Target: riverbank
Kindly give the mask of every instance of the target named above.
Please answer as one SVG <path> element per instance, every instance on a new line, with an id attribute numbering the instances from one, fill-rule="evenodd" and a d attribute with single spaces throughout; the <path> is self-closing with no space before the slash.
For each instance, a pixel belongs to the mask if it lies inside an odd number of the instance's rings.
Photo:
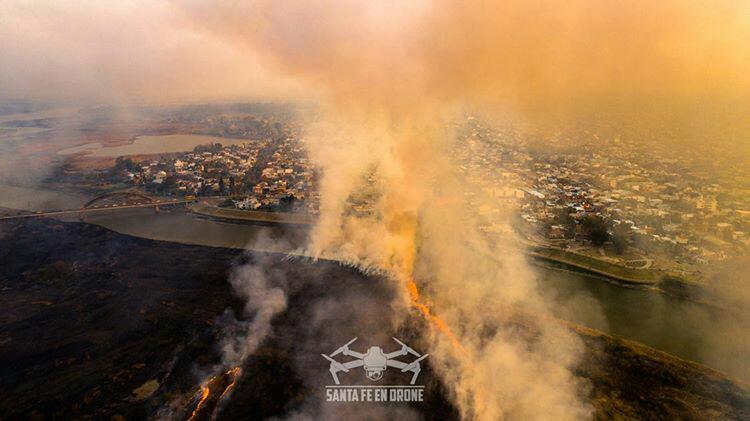
<path id="1" fill-rule="evenodd" d="M 556 248 L 548 247 L 537 247 L 531 247 L 527 254 L 533 258 L 563 264 L 580 269 L 584 271 L 614 279 L 614 280 L 628 284 L 632 284 L 640 286 L 657 285 L 661 280 L 659 275 L 655 271 L 647 269 L 639 269 L 622 266 L 588 256 Z"/>
<path id="2" fill-rule="evenodd" d="M 655 286 L 662 282 L 662 275 L 653 270 L 627 267 L 618 265 L 596 258 L 552 247 L 533 246 L 527 251 L 527 255 L 532 258 L 553 263 L 562 264 L 590 273 L 606 277 L 619 282 L 639 286 Z M 196 214 L 229 221 L 257 222 L 273 224 L 285 224 L 312 225 L 316 222 L 312 215 L 298 213 L 268 212 L 223 208 L 203 202 L 197 202 L 187 206 L 189 210 Z M 681 279 L 676 277 L 670 277 L 672 285 Z"/>
<path id="3" fill-rule="evenodd" d="M 256 222 L 274 224 L 307 225 L 311 225 L 315 222 L 315 218 L 311 215 L 300 213 L 274 212 L 255 211 L 224 208 L 214 206 L 201 202 L 196 202 L 188 205 L 188 209 L 196 214 L 209 217 L 227 220 L 232 220 L 244 222 Z"/>
<path id="4" fill-rule="evenodd" d="M 527 256 L 542 261 L 565 265 L 585 272 L 605 277 L 623 284 L 645 287 L 661 285 L 668 278 L 667 292 L 681 294 L 686 297 L 701 289 L 697 285 L 676 276 L 665 277 L 665 275 L 653 270 L 628 267 L 614 264 L 597 258 L 552 247 L 532 246 L 527 252 Z M 311 215 L 298 213 L 268 212 L 222 208 L 203 202 L 197 202 L 187 206 L 194 214 L 230 221 L 254 222 L 278 224 L 314 225 L 316 219 Z"/>
<path id="5" fill-rule="evenodd" d="M 591 275 L 596 278 L 626 287 L 648 289 L 674 297 L 723 310 L 734 311 L 738 309 L 728 308 L 724 300 L 711 289 L 704 284 L 677 274 L 646 269 L 641 269 L 626 267 L 588 256 L 551 247 L 532 247 L 526 254 L 541 265 L 555 269 L 562 269 Z"/>

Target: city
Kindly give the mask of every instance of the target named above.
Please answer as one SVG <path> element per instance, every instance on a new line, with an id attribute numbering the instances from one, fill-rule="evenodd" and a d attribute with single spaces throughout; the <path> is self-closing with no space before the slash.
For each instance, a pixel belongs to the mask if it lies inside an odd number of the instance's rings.
<path id="1" fill-rule="evenodd" d="M 649 271 L 647 277 L 654 282 L 665 276 L 699 285 L 709 282 L 703 271 L 709 265 L 750 253 L 750 204 L 745 199 L 750 188 L 750 177 L 706 180 L 703 172 L 682 158 L 682 170 L 675 170 L 676 158 L 661 156 L 654 148 L 614 135 L 611 139 L 593 132 L 573 133 L 582 140 L 574 150 L 565 144 L 557 148 L 549 140 L 544 151 L 529 144 L 530 135 L 513 128 L 496 129 L 469 115 L 463 124 L 456 126 L 457 139 L 453 147 L 457 171 L 478 189 L 466 189 L 466 205 L 484 221 L 480 228 L 490 236 L 506 229 L 515 230 L 530 244 L 564 252 L 571 264 L 582 255 L 581 267 L 592 258 L 619 267 Z M 75 190 L 82 185 L 99 192 L 114 188 L 136 188 L 155 196 L 204 199 L 216 207 L 255 211 L 300 213 L 314 216 L 319 213 L 319 192 L 316 186 L 317 172 L 307 157 L 301 130 L 295 124 L 277 124 L 280 135 L 227 146 L 217 143 L 196 146 L 191 152 L 170 154 L 142 160 L 118 157 L 112 166 L 85 173 L 73 171 L 58 179 L 67 188 Z M 373 214 L 373 204 L 365 200 L 349 205 L 361 214 Z M 501 220 L 509 209 L 517 221 L 511 226 Z"/>

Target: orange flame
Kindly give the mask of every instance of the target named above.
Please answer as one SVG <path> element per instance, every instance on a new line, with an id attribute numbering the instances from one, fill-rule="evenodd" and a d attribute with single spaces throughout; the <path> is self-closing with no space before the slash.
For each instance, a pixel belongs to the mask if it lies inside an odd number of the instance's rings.
<path id="1" fill-rule="evenodd" d="M 224 374 L 231 377 L 231 382 L 226 386 L 216 402 L 217 402 L 216 407 L 214 407 L 214 412 L 216 412 L 221 402 L 231 391 L 234 387 L 241 373 L 241 366 L 236 366 L 226 371 Z M 193 421 L 201 409 L 202 409 L 210 395 L 210 389 L 209 385 L 213 382 L 216 381 L 220 374 L 218 374 L 205 381 L 201 387 L 202 395 L 193 412 L 188 421 Z"/>
<path id="2" fill-rule="evenodd" d="M 228 370 L 227 370 L 225 374 L 231 376 L 232 380 L 230 384 L 227 386 L 220 396 L 218 402 L 221 402 L 227 394 L 231 392 L 236 383 L 238 378 L 241 373 L 241 366 L 237 366 Z"/>
<path id="3" fill-rule="evenodd" d="M 409 292 L 412 306 L 418 309 L 424 318 L 440 331 L 442 333 L 448 337 L 454 347 L 463 352 L 465 349 L 446 322 L 438 316 L 432 313 L 427 303 L 422 300 L 417 286 L 415 282 L 411 277 L 406 281 L 406 286 Z"/>
<path id="4" fill-rule="evenodd" d="M 416 283 L 412 278 L 408 278 L 406 284 L 410 297 L 412 306 L 418 309 L 424 318 L 442 333 L 447 336 L 455 349 L 466 355 L 466 350 L 451 329 L 443 319 L 432 313 L 429 306 L 421 297 Z M 483 408 L 486 398 L 480 389 L 473 389 L 473 408 Z M 469 369 L 474 370 L 473 363 L 465 358 L 461 360 Z"/>
<path id="5" fill-rule="evenodd" d="M 209 396 L 210 395 L 210 391 L 209 386 L 206 385 L 202 386 L 202 396 L 191 415 L 188 421 L 190 421 L 194 420 L 197 414 Z"/>

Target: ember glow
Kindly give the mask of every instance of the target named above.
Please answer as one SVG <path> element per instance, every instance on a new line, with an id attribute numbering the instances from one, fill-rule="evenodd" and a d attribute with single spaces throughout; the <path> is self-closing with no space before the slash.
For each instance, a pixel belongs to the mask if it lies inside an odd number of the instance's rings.
<path id="1" fill-rule="evenodd" d="M 189 421 L 193 421 L 203 407 L 203 406 L 210 395 L 210 388 L 206 385 L 202 385 L 200 391 L 200 398 L 188 420 Z"/>
<path id="2" fill-rule="evenodd" d="M 232 393 L 236 384 L 242 373 L 241 367 L 237 366 L 220 373 L 212 376 L 202 383 L 195 395 L 200 397 L 193 410 L 188 420 L 193 421 L 201 417 L 201 414 L 211 413 L 210 419 L 215 419 L 219 416 L 222 409 L 227 400 Z M 222 390 L 220 394 L 212 393 L 212 391 Z"/>
<path id="3" fill-rule="evenodd" d="M 229 377 L 230 381 L 229 383 L 219 397 L 215 408 L 213 412 L 212 418 L 218 416 L 222 408 L 222 406 L 231 395 L 238 380 L 242 373 L 241 367 L 237 366 L 226 371 L 225 375 Z"/>

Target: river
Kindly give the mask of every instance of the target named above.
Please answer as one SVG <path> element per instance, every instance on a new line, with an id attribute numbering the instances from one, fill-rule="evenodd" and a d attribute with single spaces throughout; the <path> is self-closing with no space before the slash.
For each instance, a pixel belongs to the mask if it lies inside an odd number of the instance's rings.
<path id="1" fill-rule="evenodd" d="M 246 139 L 235 139 L 212 136 L 185 134 L 175 134 L 171 135 L 139 136 L 135 138 L 133 142 L 125 145 L 115 146 L 104 146 L 99 142 L 93 142 L 65 149 L 59 151 L 58 154 L 63 155 L 71 155 L 80 153 L 84 153 L 91 157 L 112 157 L 145 154 L 155 154 L 190 151 L 199 145 L 211 143 L 219 143 L 225 146 L 230 145 L 252 142 L 252 140 Z"/>
<path id="2" fill-rule="evenodd" d="M 746 340 L 750 327 L 746 319 L 716 308 L 669 296 L 650 290 L 629 288 L 609 282 L 601 278 L 547 266 L 538 266 L 537 273 L 540 293 L 551 303 L 552 314 L 563 319 L 641 343 L 683 358 L 699 362 L 724 372 L 732 377 L 750 380 L 750 374 L 746 362 L 750 360 L 750 345 Z M 129 209 L 86 214 L 84 220 L 124 234 L 151 239 L 202 245 L 240 248 L 247 247 L 261 251 L 292 252 L 305 241 L 304 231 L 267 226 L 229 223 L 206 219 L 181 210 L 156 212 L 152 209 Z M 77 207 L 86 201 L 86 197 L 46 190 L 0 186 L 0 206 L 38 210 L 44 210 Z"/>

